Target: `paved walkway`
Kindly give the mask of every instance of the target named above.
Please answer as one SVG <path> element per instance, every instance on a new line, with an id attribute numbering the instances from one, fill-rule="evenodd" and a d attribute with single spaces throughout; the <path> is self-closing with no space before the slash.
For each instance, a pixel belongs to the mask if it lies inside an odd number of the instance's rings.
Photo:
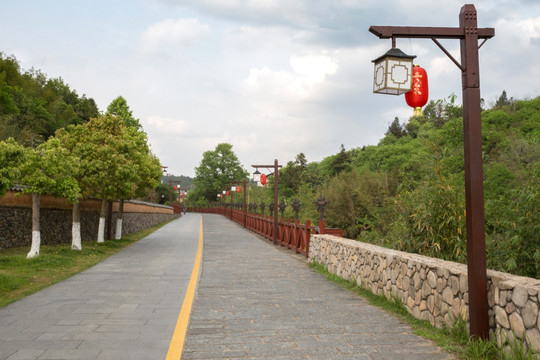
<path id="1" fill-rule="evenodd" d="M 165 359 L 193 266 L 198 243 L 200 217 L 196 214 L 189 214 L 166 225 L 156 232 L 92 268 L 80 274 L 23 299 L 0 310 L 0 360 L 45 359 L 101 359 L 116 360 L 137 359 L 144 360 Z"/>
<path id="2" fill-rule="evenodd" d="M 204 248 L 202 272 L 192 313 L 182 359 L 337 359 L 380 360 L 449 359 L 453 358 L 434 346 L 431 342 L 412 334 L 410 327 L 378 308 L 372 306 L 356 295 L 340 287 L 306 266 L 306 259 L 257 236 L 219 215 L 204 215 Z"/>
<path id="3" fill-rule="evenodd" d="M 270 243 L 220 215 L 203 215 L 204 227 L 203 263 L 182 359 L 423 359 L 451 359 L 428 341 L 412 334 L 409 327 L 382 311 L 367 304 L 364 300 L 329 281 L 306 266 L 305 259 Z M 188 214 L 100 264 L 80 274 L 28 297 L 0 310 L 0 360 L 45 359 L 143 359 L 148 360 L 165 359 L 193 267 L 199 234 L 200 215 Z"/>

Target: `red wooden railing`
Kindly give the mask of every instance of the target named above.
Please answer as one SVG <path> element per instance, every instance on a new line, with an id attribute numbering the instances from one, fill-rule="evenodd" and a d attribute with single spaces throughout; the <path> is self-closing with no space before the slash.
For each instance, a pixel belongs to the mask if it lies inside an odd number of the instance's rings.
<path id="1" fill-rule="evenodd" d="M 310 220 L 306 220 L 305 224 L 300 224 L 299 220 L 291 221 L 291 219 L 286 220 L 282 218 L 278 223 L 278 234 L 277 238 L 280 245 L 299 253 L 304 254 L 307 258 L 309 254 L 309 246 L 311 234 L 328 234 L 343 237 L 343 230 L 335 228 L 325 228 L 324 224 L 324 220 L 320 220 L 318 227 L 312 226 Z M 227 217 L 271 241 L 274 241 L 274 226 L 273 217 L 246 212 L 235 209 L 219 207 L 206 208 L 188 207 L 186 211 L 192 212 L 220 214 Z"/>

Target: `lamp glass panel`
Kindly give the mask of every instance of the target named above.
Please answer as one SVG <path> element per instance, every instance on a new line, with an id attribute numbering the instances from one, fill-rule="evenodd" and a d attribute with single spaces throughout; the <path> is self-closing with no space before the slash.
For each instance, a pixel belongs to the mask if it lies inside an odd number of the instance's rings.
<path id="1" fill-rule="evenodd" d="M 374 86 L 373 90 L 374 92 L 378 92 L 379 91 L 385 87 L 386 73 L 386 63 L 387 62 L 383 61 L 376 64 L 375 63 L 374 74 Z"/>

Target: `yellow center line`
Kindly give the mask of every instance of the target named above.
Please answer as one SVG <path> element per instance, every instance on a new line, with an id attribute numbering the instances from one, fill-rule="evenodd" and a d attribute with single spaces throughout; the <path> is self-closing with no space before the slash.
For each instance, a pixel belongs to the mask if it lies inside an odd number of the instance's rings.
<path id="1" fill-rule="evenodd" d="M 202 214 L 201 216 L 200 225 L 199 242 L 194 265 L 191 276 L 177 322 L 169 347 L 168 354 L 167 352 L 166 360 L 180 360 L 182 355 L 189 319 L 194 297 L 202 254 L 203 236 L 203 227 Z"/>

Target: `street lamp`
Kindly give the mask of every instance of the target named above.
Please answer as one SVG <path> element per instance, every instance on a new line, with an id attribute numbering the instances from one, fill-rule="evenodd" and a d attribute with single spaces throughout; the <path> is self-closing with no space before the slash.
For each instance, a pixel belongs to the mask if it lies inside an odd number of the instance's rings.
<path id="1" fill-rule="evenodd" d="M 416 56 L 407 55 L 399 49 L 395 47 L 395 42 L 392 47 L 388 52 L 376 59 L 372 61 L 374 64 L 374 73 L 373 92 L 378 93 L 395 95 L 399 95 L 411 91 L 413 60 Z"/>
<path id="2" fill-rule="evenodd" d="M 258 183 L 260 182 L 261 174 L 258 170 L 258 168 L 256 168 L 256 170 L 253 174 L 253 178 L 252 178 L 254 182 Z"/>
<path id="3" fill-rule="evenodd" d="M 247 224 L 247 216 L 246 195 L 246 191 L 247 179 L 243 179 L 245 180 L 232 182 L 231 181 L 230 185 L 235 185 L 241 184 L 244 188 L 243 201 L 242 207 L 243 211 L 243 224 L 245 228 Z M 232 193 L 236 192 L 241 193 L 242 191 L 242 187 L 240 186 L 231 186 L 231 191 Z M 232 207 L 231 209 L 231 219 L 232 217 Z M 232 203 L 232 195 L 231 197 L 231 205 Z"/>
<path id="4" fill-rule="evenodd" d="M 174 180 L 170 179 L 169 182 L 169 205 L 173 206 L 172 205 L 172 185 L 173 183 L 177 183 L 179 184 L 182 182 L 179 180 Z"/>
<path id="5" fill-rule="evenodd" d="M 379 38 L 390 39 L 394 44 L 396 38 L 429 38 L 458 66 L 462 74 L 465 175 L 468 282 L 469 297 L 470 333 L 485 340 L 489 335 L 485 241 L 484 207 L 481 132 L 481 116 L 478 50 L 486 41 L 494 36 L 495 32 L 494 28 L 477 28 L 477 13 L 473 4 L 467 4 L 461 8 L 459 16 L 459 27 L 455 28 L 445 27 L 410 27 L 388 26 L 370 26 L 369 31 Z M 460 39 L 461 63 L 456 60 L 440 43 L 437 39 Z M 478 39 L 483 39 L 482 43 L 478 45 Z"/>
<path id="6" fill-rule="evenodd" d="M 276 158 L 273 165 L 250 165 L 256 169 L 253 175 L 254 182 L 256 177 L 258 177 L 258 182 L 260 179 L 260 173 L 257 168 L 275 168 L 273 173 L 274 177 L 274 204 L 278 204 L 278 183 L 279 169 L 283 166 L 278 165 L 278 161 Z M 277 244 L 277 240 L 279 228 L 278 223 L 278 207 L 274 205 L 274 233 L 273 240 L 274 244 Z"/>

